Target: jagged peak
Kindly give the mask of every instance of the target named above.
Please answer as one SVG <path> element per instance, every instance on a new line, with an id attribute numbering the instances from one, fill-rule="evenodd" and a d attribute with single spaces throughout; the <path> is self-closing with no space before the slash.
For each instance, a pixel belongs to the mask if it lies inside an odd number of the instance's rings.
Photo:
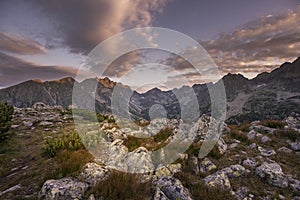
<path id="1" fill-rule="evenodd" d="M 103 77 L 105 78 L 99 78 L 98 81 L 100 83 L 105 87 L 110 88 L 114 87 L 116 83 L 116 82 L 113 81 L 107 77 Z"/>
<path id="2" fill-rule="evenodd" d="M 221 79 L 225 80 L 234 78 L 235 79 L 239 79 L 250 80 L 242 75 L 243 74 L 237 73 L 239 74 L 231 73 L 226 74 L 228 75 L 223 76 L 223 78 Z"/>
<path id="3" fill-rule="evenodd" d="M 67 77 L 57 80 L 55 80 L 55 82 L 62 83 L 70 82 L 74 82 L 76 80 L 72 77 Z"/>

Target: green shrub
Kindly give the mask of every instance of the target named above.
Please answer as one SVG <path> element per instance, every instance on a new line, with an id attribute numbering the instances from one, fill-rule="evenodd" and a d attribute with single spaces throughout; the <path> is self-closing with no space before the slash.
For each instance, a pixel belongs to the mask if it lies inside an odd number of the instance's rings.
<path id="1" fill-rule="evenodd" d="M 59 151 L 64 150 L 75 151 L 80 149 L 84 149 L 84 147 L 77 132 L 69 132 L 71 133 L 61 135 L 60 137 L 56 138 L 54 138 L 46 139 L 45 144 L 45 153 L 51 157 L 55 157 Z"/>
<path id="2" fill-rule="evenodd" d="M 11 125 L 11 121 L 14 110 L 13 106 L 10 105 L 6 103 L 1 103 L 0 101 L 0 142 L 2 142 L 6 139 L 8 135 L 7 136 L 7 131 L 10 129 Z"/>

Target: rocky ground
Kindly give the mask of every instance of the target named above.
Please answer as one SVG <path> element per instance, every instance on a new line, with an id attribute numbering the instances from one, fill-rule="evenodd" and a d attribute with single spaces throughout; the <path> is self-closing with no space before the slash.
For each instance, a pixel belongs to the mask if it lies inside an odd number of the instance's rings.
<path id="1" fill-rule="evenodd" d="M 59 141 L 60 136 L 75 133 L 71 114 L 58 107 L 52 107 L 41 104 L 37 104 L 32 108 L 15 109 L 12 128 L 10 132 L 11 136 L 0 148 L 0 199 L 134 199 L 176 200 L 181 199 L 300 199 L 300 115 L 294 114 L 282 121 L 268 120 L 239 125 L 224 125 L 224 131 L 212 151 L 204 159 L 198 156 L 199 149 L 205 137 L 204 132 L 210 117 L 202 117 L 197 123 L 201 123 L 200 128 L 196 130 L 197 136 L 192 145 L 171 164 L 164 166 L 157 166 L 152 162 L 150 154 L 155 149 L 168 144 L 175 137 L 178 121 L 166 120 L 165 124 L 170 128 L 171 132 L 163 132 L 160 138 L 141 140 L 127 136 L 131 129 L 121 130 L 114 122 L 107 119 L 100 123 L 100 129 L 104 134 L 110 146 L 109 156 L 105 161 L 106 165 L 100 162 L 99 158 L 94 158 L 83 148 L 72 139 L 69 146 L 56 151 L 50 157 L 46 150 L 48 140 Z M 146 171 L 147 173 L 134 175 L 129 173 L 119 172 L 106 166 L 107 164 L 119 167 L 123 170 L 136 172 L 136 166 L 132 163 L 138 163 L 139 172 Z"/>

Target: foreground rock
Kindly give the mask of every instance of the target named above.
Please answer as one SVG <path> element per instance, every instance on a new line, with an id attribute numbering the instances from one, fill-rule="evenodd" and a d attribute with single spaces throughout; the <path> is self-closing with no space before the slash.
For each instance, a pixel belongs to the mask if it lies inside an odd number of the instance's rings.
<path id="1" fill-rule="evenodd" d="M 275 163 L 263 163 L 261 166 L 257 167 L 255 173 L 261 178 L 266 179 L 266 180 L 269 184 L 277 187 L 284 188 L 288 187 L 288 177 L 283 173 L 281 168 L 279 164 Z"/>
<path id="2" fill-rule="evenodd" d="M 94 186 L 98 183 L 104 180 L 108 177 L 109 173 L 109 169 L 105 166 L 95 163 L 87 163 L 83 168 L 83 170 L 80 175 L 79 174 L 80 179 L 84 180 L 89 186 Z"/>
<path id="3" fill-rule="evenodd" d="M 219 187 L 226 190 L 231 190 L 231 184 L 229 180 L 229 178 L 238 177 L 242 176 L 249 172 L 249 171 L 244 168 L 243 166 L 239 165 L 233 165 L 228 167 L 227 167 L 218 171 L 215 173 L 204 178 L 203 180 L 206 185 L 210 187 Z"/>
<path id="4" fill-rule="evenodd" d="M 185 200 L 192 200 L 192 197 L 190 193 L 182 184 L 178 179 L 172 177 L 164 176 L 158 180 L 154 182 L 154 183 L 156 187 L 156 194 L 154 199 L 157 200 L 164 200 L 162 199 L 171 200 L 178 200 L 176 199 Z"/>
<path id="5" fill-rule="evenodd" d="M 56 180 L 49 180 L 44 183 L 41 190 L 38 195 L 39 199 L 48 200 L 59 200 L 63 199 L 66 200 L 83 199 L 83 195 L 86 190 L 87 190 L 88 186 L 87 184 L 79 181 L 73 178 L 62 178 L 64 179 Z"/>

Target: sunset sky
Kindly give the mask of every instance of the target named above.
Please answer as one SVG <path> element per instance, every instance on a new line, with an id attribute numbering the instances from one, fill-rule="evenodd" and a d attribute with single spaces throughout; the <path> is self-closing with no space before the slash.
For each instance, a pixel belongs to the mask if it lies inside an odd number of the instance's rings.
<path id="1" fill-rule="evenodd" d="M 152 26 L 167 28 L 182 32 L 200 43 L 208 52 L 218 66 L 222 74 L 233 73 L 240 73 L 249 78 L 254 78 L 259 72 L 270 71 L 286 61 L 292 61 L 300 56 L 300 0 L 254 0 L 250 1 L 230 0 L 94 0 L 0 0 L 0 88 L 5 87 L 31 79 L 51 80 L 69 76 L 75 76 L 80 64 L 94 47 L 102 41 L 115 34 L 132 28 Z M 114 63 L 114 69 L 120 73 L 106 73 L 111 78 L 118 81 L 122 75 L 131 68 L 139 66 L 140 62 L 139 56 L 143 58 L 143 63 L 150 59 L 146 57 L 155 57 L 159 60 L 160 74 L 168 76 L 166 80 L 176 80 L 162 68 L 161 63 L 172 65 L 185 66 L 173 57 L 174 62 L 169 62 L 173 55 L 163 52 L 149 52 L 138 52 L 123 56 Z M 186 78 L 191 78 L 193 83 L 197 83 L 197 79 L 192 78 L 193 74 L 189 71 L 181 71 Z M 143 84 L 137 81 L 129 81 L 124 84 L 137 85 Z M 164 85 L 164 79 L 156 79 L 160 84 Z M 153 74 L 157 73 L 152 69 Z"/>

